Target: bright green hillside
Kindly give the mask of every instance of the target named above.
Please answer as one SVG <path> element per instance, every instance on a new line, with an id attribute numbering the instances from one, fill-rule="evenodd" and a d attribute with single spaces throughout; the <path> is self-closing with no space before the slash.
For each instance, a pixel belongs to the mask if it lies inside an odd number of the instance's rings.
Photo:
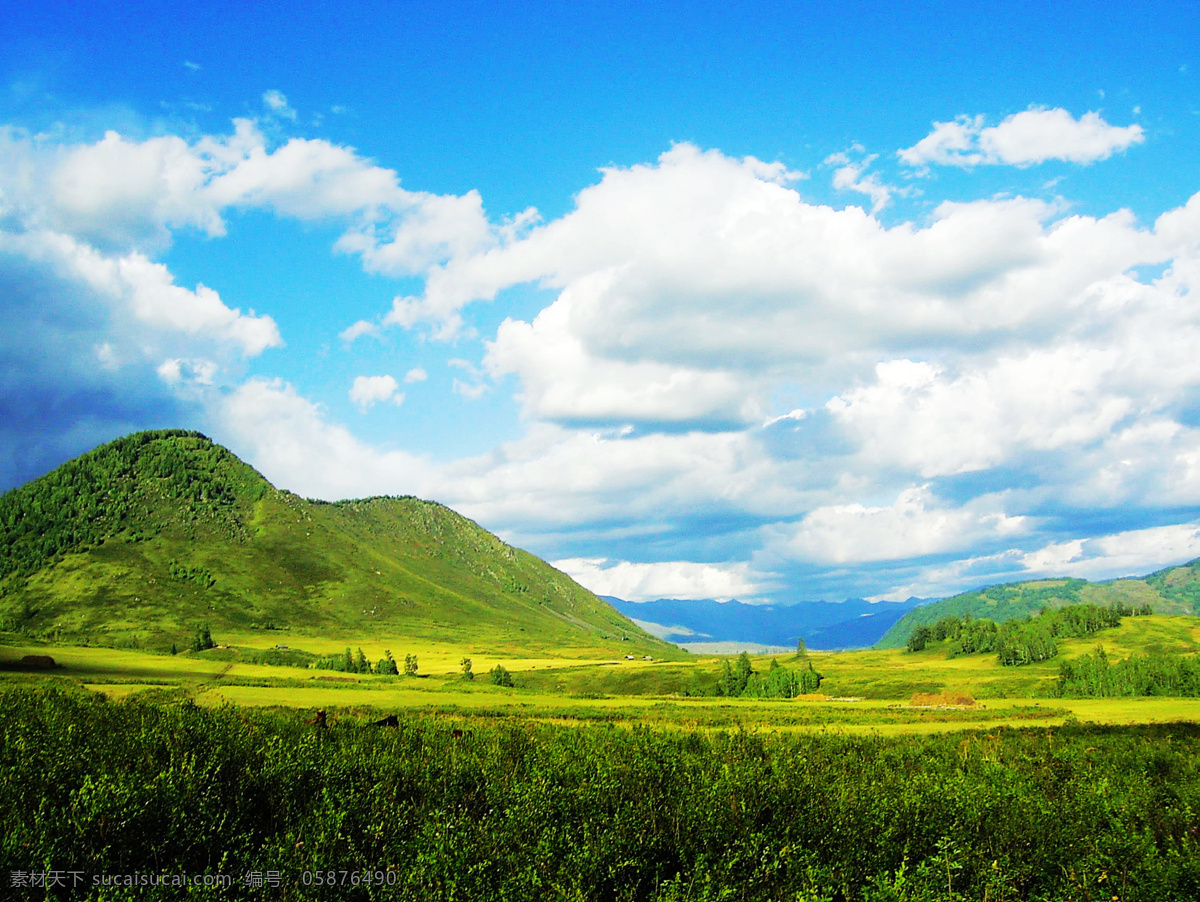
<path id="1" fill-rule="evenodd" d="M 308 501 L 272 487 L 260 474 L 197 432 L 163 431 L 136 434 L 107 444 L 0 498 L 0 628 L 30 636 L 165 649 L 175 642 L 182 648 L 200 624 L 208 624 L 218 643 L 227 635 L 260 632 L 266 644 L 296 644 L 295 637 L 362 643 L 376 637 L 404 637 L 416 642 L 453 644 L 480 650 L 551 649 L 569 654 L 674 653 L 675 648 L 653 638 L 566 576 L 441 505 L 412 498 L 376 498 L 332 504 Z"/>
<path id="2" fill-rule="evenodd" d="M 1144 577 L 1093 583 L 1080 579 L 1048 579 L 993 586 L 964 593 L 913 609 L 890 629 L 875 645 L 879 648 L 903 648 L 913 631 L 920 626 L 931 626 L 945 616 L 985 618 L 999 622 L 1035 615 L 1044 608 L 1055 608 L 1078 604 L 1091 604 L 1107 607 L 1115 605 L 1138 608 L 1148 604 L 1155 613 L 1175 615 L 1200 615 L 1200 559 L 1180 566 L 1165 569 Z"/>

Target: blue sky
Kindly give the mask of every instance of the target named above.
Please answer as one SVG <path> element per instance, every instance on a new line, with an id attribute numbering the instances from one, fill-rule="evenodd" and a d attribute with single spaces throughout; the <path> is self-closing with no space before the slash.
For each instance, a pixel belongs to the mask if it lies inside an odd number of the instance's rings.
<path id="1" fill-rule="evenodd" d="M 198 427 L 252 463 L 277 485 L 316 498 L 410 493 L 444 502 L 608 595 L 775 601 L 936 596 L 992 582 L 1058 574 L 1107 579 L 1200 557 L 1200 104 L 1197 12 L 1191 4 L 1008 4 L 985 15 L 956 4 L 317 4 L 265 5 L 8 5 L 0 53 L 0 489 L 16 486 L 95 444 L 143 427 Z"/>

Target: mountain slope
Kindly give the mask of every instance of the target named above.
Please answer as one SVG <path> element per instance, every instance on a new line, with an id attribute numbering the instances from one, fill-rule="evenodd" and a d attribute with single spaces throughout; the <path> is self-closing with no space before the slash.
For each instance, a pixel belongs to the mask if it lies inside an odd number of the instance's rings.
<path id="1" fill-rule="evenodd" d="M 215 632 L 286 629 L 297 634 L 350 639 L 374 636 L 401 636 L 487 648 L 569 649 L 598 647 L 661 654 L 670 649 L 548 564 L 506 543 L 442 505 L 413 498 L 375 498 L 331 504 L 309 501 L 276 489 L 250 467 L 197 432 L 161 431 L 136 434 L 93 450 L 33 482 L 0 496 L 0 627 L 33 635 L 157 646 L 186 640 L 202 622 Z"/>
<path id="2" fill-rule="evenodd" d="M 1200 615 L 1200 559 L 1179 566 L 1168 568 L 1140 578 L 1130 578 L 1094 583 L 1081 579 L 1047 579 L 993 586 L 964 593 L 916 608 L 893 626 L 875 645 L 880 648 L 897 648 L 905 646 L 909 637 L 918 626 L 931 626 L 944 616 L 985 618 L 1000 622 L 1036 614 L 1043 609 L 1083 603 L 1094 604 L 1106 607 L 1116 603 L 1131 607 L 1150 606 L 1155 613 L 1174 615 Z"/>

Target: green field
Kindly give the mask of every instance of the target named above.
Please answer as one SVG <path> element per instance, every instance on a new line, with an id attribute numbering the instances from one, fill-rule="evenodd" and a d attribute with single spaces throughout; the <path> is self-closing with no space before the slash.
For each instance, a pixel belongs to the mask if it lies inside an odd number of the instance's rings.
<path id="1" fill-rule="evenodd" d="M 715 684 L 723 659 L 711 656 L 678 656 L 650 661 L 585 655 L 576 647 L 566 656 L 481 654 L 469 646 L 390 639 L 363 640 L 361 645 L 373 661 L 389 647 L 399 656 L 415 653 L 420 663 L 417 677 L 348 673 L 250 662 L 255 654 L 271 648 L 256 635 L 233 636 L 248 644 L 175 655 L 82 646 L 12 645 L 0 648 L 0 661 L 16 661 L 26 655 L 51 654 L 60 666 L 52 671 L 0 670 L 0 685 L 70 684 L 117 699 L 142 692 L 149 698 L 192 699 L 201 705 L 325 709 L 351 722 L 399 712 L 466 718 L 520 717 L 549 722 L 643 724 L 688 728 L 724 728 L 735 725 L 758 730 L 834 730 L 891 734 L 1030 725 L 1055 726 L 1074 721 L 1102 724 L 1145 724 L 1200 720 L 1200 700 L 1160 698 L 1097 699 L 1052 697 L 1059 666 L 1057 659 L 1023 667 L 1000 667 L 994 654 L 947 658 L 939 649 L 913 653 L 893 649 L 809 654 L 808 659 L 824 678 L 818 693 L 791 699 L 705 698 Z M 1059 658 L 1068 661 L 1102 646 L 1114 660 L 1149 651 L 1193 653 L 1200 647 L 1200 624 L 1193 617 L 1134 617 L 1089 639 L 1064 642 Z M 916 694 L 972 696 L 973 706 L 913 705 Z M 347 640 L 308 641 L 300 651 L 324 655 L 344 650 Z M 486 673 L 498 663 L 513 673 L 513 689 L 490 685 Z M 461 658 L 471 657 L 477 679 L 461 680 Z M 766 671 L 772 656 L 752 658 L 755 670 Z M 786 667 L 801 665 L 794 654 L 775 658 Z"/>
<path id="2" fill-rule="evenodd" d="M 6 875 L 73 869 L 94 878 L 132 873 L 224 874 L 239 882 L 220 889 L 190 887 L 187 898 L 222 900 L 596 900 L 811 902 L 934 902 L 945 900 L 1195 900 L 1200 889 L 1200 698 L 1053 698 L 1059 660 L 1003 668 L 994 653 L 948 657 L 942 648 L 781 655 L 783 668 L 813 667 L 824 676 L 818 693 L 779 699 L 713 697 L 729 659 L 677 654 L 653 660 L 591 654 L 498 654 L 470 645 L 389 637 L 308 640 L 294 652 L 323 656 L 350 647 L 419 657 L 416 677 L 257 664 L 272 640 L 248 630 L 209 650 L 176 654 L 40 642 L 0 634 L 0 702 L 8 716 L 0 747 L 0 865 Z M 1059 658 L 1069 662 L 1102 646 L 1115 661 L 1152 651 L 1192 656 L 1200 644 L 1200 624 L 1194 618 L 1149 616 L 1061 645 Z M 113 885 L 52 892 L 8 888 L 11 898 L 122 902 L 178 897 L 184 891 Z M 514 687 L 492 686 L 486 672 L 498 663 L 510 670 Z M 53 656 L 53 670 L 18 665 L 29 655 Z M 461 679 L 461 658 L 472 657 L 477 679 Z M 750 660 L 754 671 L 770 673 L 770 655 Z M 372 726 L 395 714 L 396 728 Z M 253 885 L 270 873 L 278 886 Z"/>

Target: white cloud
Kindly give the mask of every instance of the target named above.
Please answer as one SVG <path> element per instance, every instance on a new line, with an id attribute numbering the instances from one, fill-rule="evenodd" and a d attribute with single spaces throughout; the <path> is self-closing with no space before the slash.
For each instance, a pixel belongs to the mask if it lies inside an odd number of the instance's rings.
<path id="1" fill-rule="evenodd" d="M 403 403 L 405 397 L 404 393 L 398 391 L 398 384 L 394 377 L 387 375 L 378 376 L 360 376 L 356 377 L 348 394 L 351 401 L 364 411 L 377 403 L 390 402 L 398 405 Z"/>
<path id="2" fill-rule="evenodd" d="M 1129 531 L 1090 539 L 1078 539 L 1050 544 L 1022 556 L 1021 562 L 1030 575 L 1068 576 L 1095 580 L 1144 575 L 1153 570 L 1200 556 L 1200 525 L 1195 522 Z"/>
<path id="3" fill-rule="evenodd" d="M 336 246 L 341 251 L 361 254 L 366 268 L 394 275 L 418 273 L 446 258 L 482 250 L 499 240 L 486 217 L 477 191 L 458 197 L 405 191 L 394 171 L 375 165 L 348 148 L 320 139 L 293 138 L 273 148 L 252 120 L 236 119 L 233 134 L 205 136 L 190 143 L 177 135 L 134 141 L 110 130 L 99 143 L 70 145 L 58 144 L 8 128 L 0 129 L 0 195 L 15 207 L 26 226 L 60 230 L 104 249 L 159 249 L 170 242 L 171 230 L 192 226 L 213 237 L 224 234 L 223 212 L 231 208 L 260 208 L 306 220 L 341 219 L 348 228 Z M 277 111 L 289 109 L 281 93 L 268 91 L 263 100 Z"/>
<path id="4" fill-rule="evenodd" d="M 961 116 L 951 122 L 935 122 L 933 131 L 914 146 L 897 152 L 900 160 L 910 166 L 922 167 L 930 163 L 968 167 L 983 164 L 1000 164 L 1027 166 L 1053 159 L 1085 164 L 1104 159 L 1144 140 L 1143 128 L 1136 124 L 1124 127 L 1110 125 L 1096 112 L 1088 112 L 1077 120 L 1067 110 L 1034 107 L 1006 118 L 997 126 L 984 126 L 984 116 Z"/>
<path id="5" fill-rule="evenodd" d="M 305 496 L 332 500 L 380 494 L 439 496 L 431 465 L 422 458 L 400 451 L 381 452 L 358 440 L 345 427 L 328 422 L 321 410 L 280 379 L 252 378 L 219 401 L 210 414 L 234 451 L 253 463 L 273 484 Z"/>
<path id="6" fill-rule="evenodd" d="M 452 391 L 456 394 L 468 400 L 476 401 L 480 399 L 489 391 L 489 387 L 485 384 L 481 383 L 468 383 L 456 378 L 452 380 Z"/>
<path id="7" fill-rule="evenodd" d="M 952 508 L 938 505 L 927 485 L 903 490 L 891 506 L 870 507 L 857 503 L 818 508 L 803 518 L 787 540 L 787 551 L 799 560 L 833 564 L 893 560 L 931 555 L 967 548 L 983 540 L 1017 534 L 1025 528 L 1024 518 L 1008 516 L 990 504 L 977 504 L 970 508 Z"/>
<path id="8" fill-rule="evenodd" d="M 407 384 L 423 382 L 428 379 L 428 374 L 424 368 L 420 367 L 414 367 L 406 372 L 403 381 Z"/>
<path id="9" fill-rule="evenodd" d="M 218 371 L 218 365 L 213 361 L 198 359 L 171 358 L 161 363 L 155 372 L 167 383 L 173 385 L 192 384 L 200 386 L 211 386 Z"/>
<path id="10" fill-rule="evenodd" d="M 871 213 L 876 214 L 888 204 L 895 189 L 884 184 L 877 174 L 862 175 L 878 155 L 866 156 L 856 161 L 844 152 L 831 155 L 824 161 L 827 165 L 836 165 L 832 180 L 833 187 L 842 190 L 850 190 L 870 196 L 872 202 Z M 852 150 L 861 153 L 862 148 L 856 145 Z"/>
<path id="11" fill-rule="evenodd" d="M 716 564 L 679 561 L 648 563 L 635 563 L 624 561 L 612 561 L 602 558 L 569 558 L 551 563 L 596 594 L 614 596 L 628 601 L 643 602 L 662 598 L 679 599 L 715 599 L 724 601 L 755 596 L 761 591 L 763 584 L 744 563 Z"/>
<path id="12" fill-rule="evenodd" d="M 57 276 L 87 287 L 107 304 L 146 326 L 162 331 L 218 341 L 236 347 L 244 356 L 257 356 L 265 350 L 283 344 L 278 329 L 271 317 L 228 307 L 212 289 L 199 284 L 194 291 L 177 285 L 165 265 L 153 262 L 138 251 L 117 257 L 109 256 L 66 235 L 45 231 L 30 231 L 16 235 L 0 231 L 0 248 L 51 269 Z"/>
<path id="13" fill-rule="evenodd" d="M 262 96 L 262 100 L 264 104 L 274 115 L 294 121 L 297 119 L 297 112 L 289 106 L 286 96 L 277 89 L 272 89 L 265 92 Z"/>
<path id="14" fill-rule="evenodd" d="M 715 419 L 725 422 L 747 422 L 762 417 L 756 405 L 747 395 L 746 387 L 736 374 L 646 361 L 630 362 L 591 356 L 581 340 L 570 333 L 566 320 L 571 297 L 564 291 L 565 303 L 557 303 L 541 312 L 532 324 L 506 319 L 499 328 L 495 342 L 488 342 L 485 364 L 493 379 L 512 373 L 520 376 L 526 408 L 537 417 L 550 420 L 664 422 Z"/>
<path id="15" fill-rule="evenodd" d="M 364 320 L 360 320 L 348 327 L 339 334 L 339 338 L 348 343 L 352 343 L 358 338 L 365 335 L 374 335 L 377 331 L 377 327 L 373 324 Z"/>
<path id="16" fill-rule="evenodd" d="M 900 359 L 877 365 L 875 383 L 854 388 L 831 400 L 826 407 L 864 446 L 864 452 L 883 465 L 901 466 L 926 478 L 980 470 L 1001 463 L 1019 449 L 1050 450 L 1069 445 L 1083 445 L 1106 436 L 1133 409 L 1133 401 L 1106 386 L 1106 379 L 1120 362 L 1115 351 L 1068 346 L 999 360 L 982 370 L 951 378 L 935 364 Z"/>

